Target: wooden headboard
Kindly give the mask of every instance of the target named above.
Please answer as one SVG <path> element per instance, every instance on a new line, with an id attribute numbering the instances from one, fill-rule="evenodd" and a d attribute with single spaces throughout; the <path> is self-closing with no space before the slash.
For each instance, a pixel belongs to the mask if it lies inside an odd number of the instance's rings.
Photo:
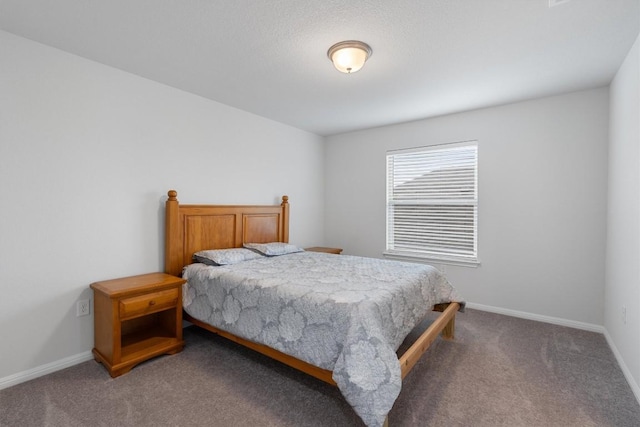
<path id="1" fill-rule="evenodd" d="M 180 205 L 177 199 L 177 192 L 170 189 L 166 203 L 165 261 L 165 273 L 181 276 L 183 267 L 191 263 L 193 253 L 202 250 L 242 247 L 243 243 L 289 242 L 289 211 L 288 196 L 283 196 L 281 205 Z"/>

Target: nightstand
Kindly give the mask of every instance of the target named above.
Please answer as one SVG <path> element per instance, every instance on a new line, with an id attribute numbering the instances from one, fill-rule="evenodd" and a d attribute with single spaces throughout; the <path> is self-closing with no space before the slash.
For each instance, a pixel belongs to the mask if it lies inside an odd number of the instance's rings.
<path id="1" fill-rule="evenodd" d="M 305 248 L 305 251 L 318 252 L 328 253 L 333 254 L 340 254 L 344 250 L 340 248 L 322 247 L 308 247 L 310 248 Z"/>
<path id="2" fill-rule="evenodd" d="M 90 285 L 94 292 L 94 333 L 95 347 L 93 351 L 95 359 L 106 367 L 112 377 L 116 377 L 127 372 L 136 365 L 153 357 L 163 354 L 173 354 L 182 350 L 184 343 L 182 336 L 182 292 L 181 285 L 186 282 L 184 279 L 163 273 L 153 273 L 98 282 Z"/>

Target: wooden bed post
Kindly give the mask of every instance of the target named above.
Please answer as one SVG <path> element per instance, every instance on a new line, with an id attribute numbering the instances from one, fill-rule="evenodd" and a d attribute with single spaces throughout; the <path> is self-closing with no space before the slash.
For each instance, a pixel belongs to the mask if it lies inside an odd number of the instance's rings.
<path id="1" fill-rule="evenodd" d="M 183 231 L 180 226 L 179 211 L 179 203 L 177 199 L 177 191 L 173 190 L 169 190 L 165 213 L 166 216 L 165 221 L 166 225 L 165 230 L 165 273 L 171 274 L 177 276 L 181 276 L 183 266 L 181 262 L 182 258 L 183 245 L 179 243 L 183 241 L 182 235 Z"/>
<path id="2" fill-rule="evenodd" d="M 289 207 L 288 198 L 287 194 L 282 196 L 282 201 L 281 205 L 283 209 L 283 233 L 282 240 L 285 244 L 289 242 Z"/>

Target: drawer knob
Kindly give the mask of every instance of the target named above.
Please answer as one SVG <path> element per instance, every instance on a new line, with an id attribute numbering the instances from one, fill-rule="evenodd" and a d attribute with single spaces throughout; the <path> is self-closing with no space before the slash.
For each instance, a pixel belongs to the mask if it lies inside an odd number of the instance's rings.
<path id="1" fill-rule="evenodd" d="M 156 302 L 154 300 L 150 300 L 149 303 L 150 306 L 152 306 L 156 304 Z"/>

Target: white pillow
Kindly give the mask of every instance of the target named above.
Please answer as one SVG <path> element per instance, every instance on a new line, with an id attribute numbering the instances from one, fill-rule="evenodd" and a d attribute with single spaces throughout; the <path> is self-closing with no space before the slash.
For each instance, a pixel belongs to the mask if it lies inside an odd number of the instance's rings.
<path id="1" fill-rule="evenodd" d="M 299 252 L 305 251 L 303 249 L 291 244 L 280 242 L 272 242 L 270 243 L 245 243 L 243 246 L 258 252 L 266 256 L 276 256 Z"/>

